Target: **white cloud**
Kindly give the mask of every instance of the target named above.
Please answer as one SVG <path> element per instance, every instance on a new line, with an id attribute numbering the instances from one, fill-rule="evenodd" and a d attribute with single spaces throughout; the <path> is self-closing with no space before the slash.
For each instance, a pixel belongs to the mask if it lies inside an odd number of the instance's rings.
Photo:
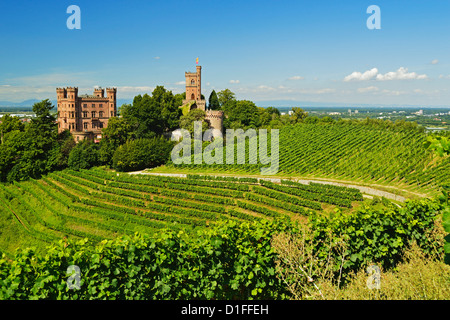
<path id="1" fill-rule="evenodd" d="M 413 79 L 417 80 L 428 79 L 428 76 L 425 74 L 420 75 L 414 72 L 408 72 L 408 69 L 404 67 L 400 67 L 397 71 L 391 72 L 389 72 L 383 75 L 384 74 L 377 74 L 376 79 L 380 81 L 395 80 L 409 80 Z"/>
<path id="2" fill-rule="evenodd" d="M 336 89 L 332 88 L 324 88 L 320 89 L 305 89 L 299 90 L 300 93 L 305 94 L 321 94 L 332 93 L 336 92 Z"/>
<path id="3" fill-rule="evenodd" d="M 288 79 L 288 80 L 292 80 L 293 81 L 298 80 L 302 80 L 305 78 L 301 76 L 293 76 L 289 78 Z"/>
<path id="4" fill-rule="evenodd" d="M 154 57 L 155 60 L 159 60 L 160 58 L 161 57 L 158 56 Z"/>
<path id="5" fill-rule="evenodd" d="M 378 70 L 377 68 L 373 68 L 369 70 L 364 72 L 365 73 L 358 72 L 356 71 L 345 77 L 344 80 L 346 82 L 354 80 L 357 81 L 371 80 L 372 79 L 378 74 Z"/>
<path id="6" fill-rule="evenodd" d="M 386 89 L 382 90 L 382 93 L 386 95 L 395 96 L 404 95 L 402 94 L 407 94 L 407 92 L 403 91 L 393 90 L 389 90 Z"/>
<path id="7" fill-rule="evenodd" d="M 237 84 L 241 82 L 238 80 L 230 80 L 229 83 L 232 84 Z"/>
<path id="8" fill-rule="evenodd" d="M 259 90 L 266 91 L 272 91 L 276 89 L 266 85 L 260 85 L 257 87 Z"/>
<path id="9" fill-rule="evenodd" d="M 176 85 L 183 85 L 187 82 L 183 81 L 179 81 L 174 84 Z"/>
<path id="10" fill-rule="evenodd" d="M 439 60 L 437 59 L 435 59 L 431 61 L 431 65 L 432 63 L 434 65 L 439 63 Z"/>
<path id="11" fill-rule="evenodd" d="M 400 67 L 398 70 L 385 73 L 385 74 L 378 73 L 378 68 L 373 68 L 362 73 L 356 71 L 345 77 L 344 80 L 346 82 L 355 80 L 356 81 L 376 80 L 380 81 L 397 80 L 419 80 L 428 79 L 428 76 L 425 74 L 420 74 L 420 75 L 415 72 L 408 72 L 408 68 Z"/>
<path id="12" fill-rule="evenodd" d="M 374 86 L 370 86 L 368 87 L 362 88 L 358 88 L 357 91 L 361 93 L 374 92 L 379 91 L 379 88 Z"/>
<path id="13" fill-rule="evenodd" d="M 450 75 L 446 75 L 446 76 L 441 74 L 440 76 L 439 74 L 439 79 L 450 79 Z"/>

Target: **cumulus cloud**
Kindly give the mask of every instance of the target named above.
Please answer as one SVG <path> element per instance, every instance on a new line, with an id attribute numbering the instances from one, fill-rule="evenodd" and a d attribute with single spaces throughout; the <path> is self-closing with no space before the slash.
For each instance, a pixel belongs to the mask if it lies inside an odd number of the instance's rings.
<path id="1" fill-rule="evenodd" d="M 426 79 L 429 77 L 425 74 L 420 75 L 415 72 L 408 72 L 408 69 L 404 67 L 400 67 L 397 71 L 391 72 L 389 72 L 383 75 L 384 74 L 377 74 L 376 79 L 381 81 L 394 80 L 409 80 L 413 79 L 418 80 Z"/>
<path id="2" fill-rule="evenodd" d="M 230 80 L 229 83 L 232 84 L 237 84 L 241 82 L 238 80 Z"/>
<path id="3" fill-rule="evenodd" d="M 434 65 L 439 63 L 439 60 L 437 59 L 435 59 L 431 61 L 431 65 L 432 63 Z"/>
<path id="4" fill-rule="evenodd" d="M 159 60 L 160 58 L 161 57 L 158 56 L 154 57 L 155 60 Z"/>
<path id="5" fill-rule="evenodd" d="M 287 79 L 293 81 L 298 80 L 302 80 L 305 78 L 301 76 L 293 76 Z"/>
<path id="6" fill-rule="evenodd" d="M 408 72 L 408 68 L 402 67 L 395 71 L 388 72 L 384 74 L 379 73 L 377 68 L 373 68 L 362 73 L 360 72 L 354 72 L 344 78 L 344 82 L 353 81 L 357 81 L 376 80 L 380 81 L 399 80 L 417 80 L 428 79 L 428 76 L 425 74 L 418 74 L 415 72 Z"/>
<path id="7" fill-rule="evenodd" d="M 185 81 L 179 81 L 174 84 L 178 85 L 184 85 L 185 83 Z"/>
<path id="8" fill-rule="evenodd" d="M 378 73 L 378 69 L 377 68 L 373 68 L 369 70 L 364 72 L 365 73 L 358 72 L 356 71 L 352 73 L 344 78 L 344 81 L 348 82 L 353 80 L 358 81 L 370 80 L 374 78 Z"/>

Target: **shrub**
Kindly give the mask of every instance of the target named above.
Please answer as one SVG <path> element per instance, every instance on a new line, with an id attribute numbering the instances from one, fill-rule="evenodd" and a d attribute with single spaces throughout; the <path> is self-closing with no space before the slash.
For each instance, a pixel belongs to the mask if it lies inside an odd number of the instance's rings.
<path id="1" fill-rule="evenodd" d="M 168 161 L 173 145 L 173 143 L 166 140 L 162 137 L 158 138 L 130 140 L 118 147 L 114 153 L 113 160 L 113 168 L 119 171 L 127 171 L 140 170 L 161 165 Z"/>
<path id="2" fill-rule="evenodd" d="M 88 169 L 98 164 L 98 146 L 90 140 L 83 140 L 76 145 L 70 152 L 68 160 L 68 168 L 75 170 Z"/>

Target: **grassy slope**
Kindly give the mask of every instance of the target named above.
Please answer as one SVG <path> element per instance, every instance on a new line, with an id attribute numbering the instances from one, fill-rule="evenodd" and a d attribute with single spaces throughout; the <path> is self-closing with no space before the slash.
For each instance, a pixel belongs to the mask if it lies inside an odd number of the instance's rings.
<path id="1" fill-rule="evenodd" d="M 360 125 L 307 125 L 303 124 L 280 129 L 280 167 L 276 177 L 303 179 L 315 179 L 355 184 L 372 187 L 412 198 L 437 195 L 439 184 L 450 180 L 450 157 L 439 158 L 423 146 L 425 139 L 425 134 L 414 131 L 401 132 Z M 174 166 L 170 163 L 166 166 L 152 169 L 153 172 L 168 173 L 185 173 L 214 174 L 238 176 L 259 176 L 259 170 L 257 166 L 220 165 L 208 166 L 190 165 Z"/>

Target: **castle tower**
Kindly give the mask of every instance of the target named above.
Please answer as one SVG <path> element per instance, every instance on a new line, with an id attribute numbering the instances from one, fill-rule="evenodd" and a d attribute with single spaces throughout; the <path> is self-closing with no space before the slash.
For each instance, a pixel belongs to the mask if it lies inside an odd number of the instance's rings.
<path id="1" fill-rule="evenodd" d="M 108 88 L 106 89 L 108 101 L 108 112 L 110 117 L 112 117 L 116 116 L 117 112 L 116 111 L 116 100 L 117 88 Z"/>
<path id="2" fill-rule="evenodd" d="M 202 99 L 201 92 L 201 66 L 196 66 L 196 73 L 189 72 L 185 72 L 186 88 L 186 99 L 182 101 L 183 105 L 190 103 L 192 104 L 191 109 L 197 108 L 201 109 L 205 111 L 206 109 L 206 100 Z"/>
<path id="3" fill-rule="evenodd" d="M 103 90 L 100 86 L 99 88 L 95 88 L 94 91 L 94 96 L 101 98 L 104 98 L 104 88 Z"/>

